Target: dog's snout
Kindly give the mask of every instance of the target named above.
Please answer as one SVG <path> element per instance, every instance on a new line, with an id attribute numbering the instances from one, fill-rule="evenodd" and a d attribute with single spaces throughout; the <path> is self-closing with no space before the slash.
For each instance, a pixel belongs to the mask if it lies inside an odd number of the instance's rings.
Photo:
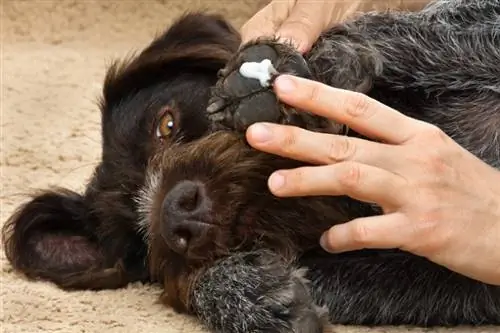
<path id="1" fill-rule="evenodd" d="M 191 244 L 202 241 L 210 227 L 210 219 L 211 205 L 205 187 L 202 183 L 193 181 L 182 181 L 173 187 L 166 195 L 163 202 L 163 210 L 162 233 L 165 240 L 172 249 L 181 254 L 186 252 Z"/>

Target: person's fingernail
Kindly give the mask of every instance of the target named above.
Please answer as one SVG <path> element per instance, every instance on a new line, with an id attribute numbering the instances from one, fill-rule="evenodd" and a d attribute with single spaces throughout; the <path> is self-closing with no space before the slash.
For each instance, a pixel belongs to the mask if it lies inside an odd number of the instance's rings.
<path id="1" fill-rule="evenodd" d="M 331 244 L 330 245 L 328 239 L 330 230 L 329 230 L 327 231 L 326 231 L 321 235 L 320 240 L 319 242 L 321 247 L 327 252 L 332 253 L 340 253 L 343 251 L 339 249 L 335 249 Z"/>
<path id="2" fill-rule="evenodd" d="M 281 188 L 285 185 L 285 178 L 281 173 L 277 172 L 276 172 L 272 174 L 269 179 L 269 186 L 271 190 L 277 190 Z"/>
<path id="3" fill-rule="evenodd" d="M 296 87 L 296 85 L 292 78 L 291 78 L 287 75 L 281 75 L 276 78 L 276 79 L 274 83 L 275 87 L 282 93 L 291 93 L 295 91 Z"/>
<path id="4" fill-rule="evenodd" d="M 253 139 L 254 140 L 259 143 L 264 143 L 270 141 L 272 138 L 272 132 L 270 128 L 265 124 L 255 124 L 249 127 L 250 135 Z"/>
<path id="5" fill-rule="evenodd" d="M 325 251 L 329 252 L 327 240 L 327 234 L 326 232 L 322 234 L 320 238 L 320 245 Z"/>

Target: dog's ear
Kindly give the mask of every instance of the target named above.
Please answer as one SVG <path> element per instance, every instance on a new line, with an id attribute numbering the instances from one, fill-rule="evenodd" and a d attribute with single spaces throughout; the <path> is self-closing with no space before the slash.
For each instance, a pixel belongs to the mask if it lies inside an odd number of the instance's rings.
<path id="1" fill-rule="evenodd" d="M 179 18 L 167 29 L 153 40 L 148 47 L 142 51 L 141 56 L 147 56 L 153 54 L 168 54 L 171 59 L 175 56 L 181 56 L 182 58 L 191 57 L 194 59 L 203 59 L 207 60 L 217 58 L 224 61 L 238 49 L 241 42 L 240 36 L 236 29 L 226 20 L 221 15 L 198 13 L 189 13 Z M 208 52 L 200 52 L 205 49 Z"/>
<path id="2" fill-rule="evenodd" d="M 81 195 L 66 189 L 57 189 L 38 193 L 32 197 L 30 201 L 20 206 L 17 210 L 4 225 L 2 229 L 2 240 L 6 255 L 16 271 L 21 272 L 31 279 L 40 279 L 52 281 L 61 286 L 74 284 L 74 278 L 84 272 L 103 266 L 105 259 L 98 247 L 94 235 L 90 231 L 92 224 L 88 209 Z"/>
<path id="3" fill-rule="evenodd" d="M 112 63 L 109 67 L 105 78 L 101 103 L 101 110 L 106 110 L 120 104 L 123 99 L 131 96 L 141 89 L 160 83 L 177 76 L 190 73 L 202 77 L 208 78 L 215 83 L 218 70 L 224 67 L 239 48 L 241 40 L 239 33 L 225 20 L 221 16 L 196 13 L 190 13 L 177 19 L 171 26 L 158 36 L 138 55 L 125 60 Z"/>

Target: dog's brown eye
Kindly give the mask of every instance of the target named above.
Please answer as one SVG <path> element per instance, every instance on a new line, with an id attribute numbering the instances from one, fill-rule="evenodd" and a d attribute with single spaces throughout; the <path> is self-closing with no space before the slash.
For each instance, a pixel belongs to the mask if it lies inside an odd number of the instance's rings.
<path id="1" fill-rule="evenodd" d="M 167 112 L 160 118 L 156 132 L 156 136 L 160 138 L 163 138 L 168 137 L 172 134 L 175 124 L 174 118 L 172 114 L 169 112 Z"/>

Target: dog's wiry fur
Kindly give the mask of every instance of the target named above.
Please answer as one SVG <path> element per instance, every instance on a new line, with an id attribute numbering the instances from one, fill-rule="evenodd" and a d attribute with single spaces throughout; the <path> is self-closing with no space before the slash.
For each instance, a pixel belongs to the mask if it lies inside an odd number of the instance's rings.
<path id="1" fill-rule="evenodd" d="M 36 194 L 32 200 L 21 206 L 3 227 L 3 242 L 7 256 L 14 268 L 28 277 L 50 281 L 65 289 L 106 289 L 122 287 L 133 281 L 158 282 L 165 286 L 162 301 L 178 310 L 198 316 L 205 325 L 216 332 L 320 332 L 325 322 L 353 324 L 461 325 L 500 324 L 500 288 L 475 281 L 408 253 L 395 250 L 368 250 L 334 255 L 323 252 L 317 243 L 322 232 L 334 224 L 380 212 L 376 207 L 344 197 L 275 198 L 267 189 L 267 178 L 274 169 L 296 167 L 301 163 L 258 152 L 247 145 L 240 130 L 212 131 L 205 109 L 219 70 L 234 61 L 240 42 L 239 36 L 221 17 L 192 13 L 180 19 L 138 56 L 109 68 L 101 101 L 103 158 L 83 194 L 60 188 Z M 361 91 L 406 114 L 435 124 L 459 143 L 493 167 L 500 168 L 500 0 L 440 0 L 418 13 L 369 13 L 325 32 L 305 57 L 315 79 L 336 87 Z M 165 200 L 174 194 L 188 197 L 190 207 L 203 208 L 196 217 L 203 223 L 189 224 L 192 236 L 184 247 L 173 220 L 164 217 L 179 212 L 165 210 Z M 171 116 L 171 133 L 158 138 L 156 131 L 166 112 Z M 196 189 L 196 196 L 179 190 L 182 184 Z"/>

